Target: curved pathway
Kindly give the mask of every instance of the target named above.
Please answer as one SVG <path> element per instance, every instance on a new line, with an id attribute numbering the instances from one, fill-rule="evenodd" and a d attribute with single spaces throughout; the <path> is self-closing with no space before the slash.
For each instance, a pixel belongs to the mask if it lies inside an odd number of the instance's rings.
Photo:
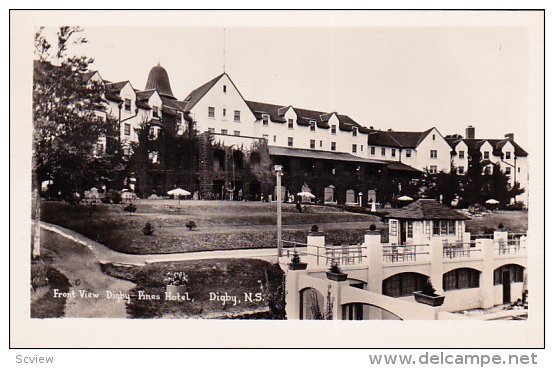
<path id="1" fill-rule="evenodd" d="M 175 261 L 180 261 L 219 258 L 253 258 L 274 261 L 276 257 L 276 248 L 250 249 L 243 249 L 212 251 L 190 252 L 166 254 L 157 254 L 145 255 L 120 253 L 109 248 L 104 245 L 86 237 L 81 234 L 69 229 L 56 225 L 41 221 L 41 228 L 48 231 L 58 234 L 66 238 L 83 245 L 93 252 L 100 263 L 114 263 L 127 264 L 141 266 L 149 263 Z"/>

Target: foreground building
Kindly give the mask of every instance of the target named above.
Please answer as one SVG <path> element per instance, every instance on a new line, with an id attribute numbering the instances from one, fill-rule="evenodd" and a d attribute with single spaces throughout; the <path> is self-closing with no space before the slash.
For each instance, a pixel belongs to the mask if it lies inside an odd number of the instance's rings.
<path id="1" fill-rule="evenodd" d="M 471 234 L 465 231 L 466 217 L 454 210 L 433 200 L 419 200 L 389 215 L 389 242 L 382 243 L 380 232 L 368 231 L 362 244 L 338 245 L 326 244 L 324 232 L 313 232 L 308 235 L 306 251 L 300 251 L 303 261 L 307 262 L 307 270 L 288 270 L 286 280 L 286 306 L 288 319 L 317 319 L 321 316 L 336 319 L 454 319 L 464 318 L 464 314 L 452 313 L 476 309 L 489 309 L 495 306 L 511 303 L 522 298 L 527 287 L 524 281 L 527 264 L 527 240 L 525 234 L 510 234 L 504 229 L 495 231 L 492 238 L 481 234 Z M 434 307 L 416 302 L 413 293 L 422 289 L 429 277 L 437 294 L 444 296 L 444 304 Z M 343 273 L 347 274 L 344 281 L 334 281 L 325 274 L 332 262 L 338 263 Z M 478 314 L 479 318 L 495 319 L 509 317 L 512 312 L 506 311 L 499 314 Z M 281 264 L 289 263 L 288 257 L 282 257 Z M 519 315 L 528 312 L 515 310 L 512 314 Z"/>

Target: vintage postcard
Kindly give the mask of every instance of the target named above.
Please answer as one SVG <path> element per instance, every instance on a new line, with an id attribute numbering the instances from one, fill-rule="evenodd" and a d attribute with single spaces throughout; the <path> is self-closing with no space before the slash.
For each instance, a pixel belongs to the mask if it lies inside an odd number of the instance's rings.
<path id="1" fill-rule="evenodd" d="M 11 273 L 11 338 L 13 347 L 404 347 L 541 347 L 544 343 L 544 225 L 543 208 L 544 116 L 543 11 L 337 11 L 333 12 L 61 11 L 15 11 L 11 13 L 11 123 L 12 200 Z M 102 334 L 106 327 L 119 330 L 127 339 Z M 189 333 L 180 340 L 173 339 L 182 329 Z"/>

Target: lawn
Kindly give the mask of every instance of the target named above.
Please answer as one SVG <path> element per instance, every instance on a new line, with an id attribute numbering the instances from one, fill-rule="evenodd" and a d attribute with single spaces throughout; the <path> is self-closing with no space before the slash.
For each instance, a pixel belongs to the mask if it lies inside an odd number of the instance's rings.
<path id="1" fill-rule="evenodd" d="M 481 217 L 475 217 L 466 222 L 466 229 L 473 234 L 491 233 L 500 223 L 510 232 L 514 232 L 518 233 L 527 231 L 528 227 L 528 215 L 527 211 L 496 211 Z"/>
<path id="2" fill-rule="evenodd" d="M 135 318 L 238 318 L 242 315 L 257 311 L 260 317 L 268 319 L 284 319 L 283 293 L 281 287 L 283 280 L 283 272 L 278 265 L 271 264 L 265 261 L 252 259 L 211 259 L 207 260 L 156 263 L 140 267 L 126 267 L 110 264 L 103 265 L 103 270 L 106 274 L 136 283 L 136 287 L 130 290 L 131 295 L 131 301 L 127 306 L 127 312 L 130 317 Z M 166 284 L 163 277 L 168 273 L 182 271 L 188 275 L 189 281 L 187 285 L 188 296 L 192 300 L 184 301 L 165 300 Z M 210 300 L 210 294 L 236 296 L 237 303 L 228 300 L 225 304 L 220 300 Z M 159 300 L 146 299 L 138 300 L 139 291 L 149 295 L 159 295 Z M 245 300 L 244 293 L 252 293 L 252 300 Z M 260 293 L 260 300 L 256 302 L 256 293 Z"/>
<path id="3" fill-rule="evenodd" d="M 167 206 L 177 206 L 177 201 L 157 200 L 142 200 L 137 206 L 137 211 L 131 215 L 124 212 L 123 205 L 107 204 L 100 204 L 94 212 L 90 213 L 86 205 L 73 206 L 58 202 L 43 202 L 42 220 L 72 229 L 115 250 L 126 253 L 137 254 L 171 253 L 229 249 L 274 247 L 276 243 L 276 204 L 253 202 L 195 201 L 181 201 L 179 212 L 168 211 Z M 283 204 L 283 239 L 305 243 L 307 234 L 313 224 L 317 224 L 326 234 L 328 243 L 355 243 L 363 241 L 363 235 L 371 223 L 375 223 L 380 227 L 384 226 L 376 216 L 347 212 L 336 208 L 320 206 L 309 206 L 310 213 L 298 213 L 293 204 Z M 154 236 L 145 236 L 141 231 L 147 221 L 155 227 Z M 190 232 L 184 225 L 190 220 L 195 221 L 197 228 Z"/>

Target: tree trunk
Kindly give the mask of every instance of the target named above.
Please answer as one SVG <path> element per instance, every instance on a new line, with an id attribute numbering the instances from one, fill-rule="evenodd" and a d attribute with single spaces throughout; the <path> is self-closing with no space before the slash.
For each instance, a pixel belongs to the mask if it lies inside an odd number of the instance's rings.
<path id="1" fill-rule="evenodd" d="M 33 227 L 32 250 L 32 258 L 36 258 L 40 256 L 40 197 L 39 188 L 33 188 L 34 220 Z"/>

